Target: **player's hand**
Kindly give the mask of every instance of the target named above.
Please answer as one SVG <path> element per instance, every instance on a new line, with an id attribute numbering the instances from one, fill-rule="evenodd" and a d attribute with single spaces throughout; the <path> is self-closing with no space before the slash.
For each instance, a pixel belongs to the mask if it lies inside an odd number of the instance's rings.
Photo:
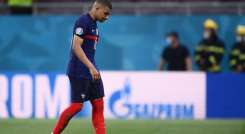
<path id="1" fill-rule="evenodd" d="M 93 80 L 97 80 L 100 79 L 100 75 L 96 68 L 95 67 L 91 67 L 89 70 L 91 75 L 92 75 Z"/>

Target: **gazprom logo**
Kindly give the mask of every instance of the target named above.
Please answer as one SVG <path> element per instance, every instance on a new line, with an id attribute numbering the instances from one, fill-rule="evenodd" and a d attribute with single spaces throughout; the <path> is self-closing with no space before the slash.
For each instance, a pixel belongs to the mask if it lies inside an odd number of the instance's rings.
<path id="1" fill-rule="evenodd" d="M 70 95 L 69 88 L 70 90 L 69 82 L 66 76 L 61 74 L 50 75 L 46 74 L 11 74 L 7 75 L 3 74 L 0 74 L 0 118 L 7 118 L 11 117 L 18 118 L 53 118 L 57 117 L 59 113 L 69 105 L 70 100 L 69 93 Z"/>
<path id="2" fill-rule="evenodd" d="M 179 102 L 173 103 L 158 103 L 138 102 L 132 102 L 131 99 L 133 96 L 132 91 L 131 84 L 129 79 L 126 79 L 124 85 L 125 86 L 120 89 L 118 89 L 110 96 L 109 101 L 109 109 L 112 114 L 117 118 L 126 119 L 130 118 L 135 119 L 194 119 L 194 104 L 187 104 Z M 140 93 L 143 93 L 145 89 L 144 90 L 142 89 Z M 161 101 L 160 99 L 159 102 Z"/>
<path id="3" fill-rule="evenodd" d="M 117 91 L 113 93 L 109 100 L 109 108 L 113 115 L 114 114 L 116 117 L 121 118 L 126 118 L 130 116 L 132 111 L 131 105 L 130 104 L 130 100 L 129 100 L 131 96 L 130 97 L 131 93 L 131 89 L 129 81 L 126 81 L 125 85 L 122 89 L 118 89 Z"/>

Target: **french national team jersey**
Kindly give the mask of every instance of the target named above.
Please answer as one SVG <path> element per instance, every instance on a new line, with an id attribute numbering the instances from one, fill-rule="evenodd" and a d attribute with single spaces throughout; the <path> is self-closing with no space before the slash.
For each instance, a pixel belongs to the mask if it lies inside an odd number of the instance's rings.
<path id="1" fill-rule="evenodd" d="M 95 55 L 96 46 L 98 41 L 99 35 L 99 33 L 96 21 L 93 20 L 89 14 L 84 14 L 86 15 L 82 15 L 75 23 L 75 25 L 73 31 L 73 35 L 76 35 L 82 38 L 83 39 L 83 43 L 81 46 L 81 47 L 88 58 L 94 66 L 98 69 L 95 63 L 94 57 Z M 67 74 L 68 76 L 79 77 L 87 78 L 91 79 L 92 77 L 90 73 L 88 68 L 79 60 L 71 48 L 70 55 L 70 57 L 67 70 Z"/>

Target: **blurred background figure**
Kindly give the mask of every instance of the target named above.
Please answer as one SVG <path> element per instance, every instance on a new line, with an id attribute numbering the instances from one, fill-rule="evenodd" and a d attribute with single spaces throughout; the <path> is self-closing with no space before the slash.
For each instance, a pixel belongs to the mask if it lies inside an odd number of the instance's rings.
<path id="1" fill-rule="evenodd" d="M 233 46 L 232 50 L 230 54 L 230 66 L 232 71 L 239 72 L 245 72 L 245 26 L 243 25 L 239 25 L 238 27 L 237 25 L 236 36 L 236 41 Z"/>
<path id="2" fill-rule="evenodd" d="M 17 15 L 31 15 L 33 12 L 32 6 L 33 2 L 33 0 L 8 0 L 8 5 L 10 13 L 10 14 Z"/>
<path id="3" fill-rule="evenodd" d="M 185 46 L 181 44 L 179 40 L 179 36 L 177 32 L 172 32 L 166 35 L 166 42 L 167 42 L 169 46 L 168 46 L 162 51 L 160 63 L 159 68 L 159 70 L 164 70 L 165 66 L 166 68 L 166 70 L 175 71 L 181 71 L 188 70 L 192 70 L 192 64 L 191 59 L 189 55 L 189 51 Z"/>
<path id="4" fill-rule="evenodd" d="M 196 48 L 195 53 L 195 60 L 200 70 L 204 71 L 213 72 L 219 72 L 221 71 L 221 67 L 220 65 L 224 55 L 225 49 L 225 47 L 223 41 L 219 38 L 217 30 L 218 30 L 218 26 L 216 22 L 215 21 L 211 19 L 207 19 L 204 23 L 204 29 L 203 38 L 200 42 Z"/>

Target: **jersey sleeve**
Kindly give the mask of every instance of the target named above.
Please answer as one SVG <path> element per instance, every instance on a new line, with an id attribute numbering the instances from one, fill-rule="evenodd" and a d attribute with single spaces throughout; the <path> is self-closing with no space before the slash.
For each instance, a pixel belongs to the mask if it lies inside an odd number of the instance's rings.
<path id="1" fill-rule="evenodd" d="M 74 31 L 73 34 L 78 36 L 84 39 L 85 34 L 86 36 L 87 29 L 86 22 L 82 20 L 78 20 L 78 22 L 77 20 L 74 27 Z"/>

